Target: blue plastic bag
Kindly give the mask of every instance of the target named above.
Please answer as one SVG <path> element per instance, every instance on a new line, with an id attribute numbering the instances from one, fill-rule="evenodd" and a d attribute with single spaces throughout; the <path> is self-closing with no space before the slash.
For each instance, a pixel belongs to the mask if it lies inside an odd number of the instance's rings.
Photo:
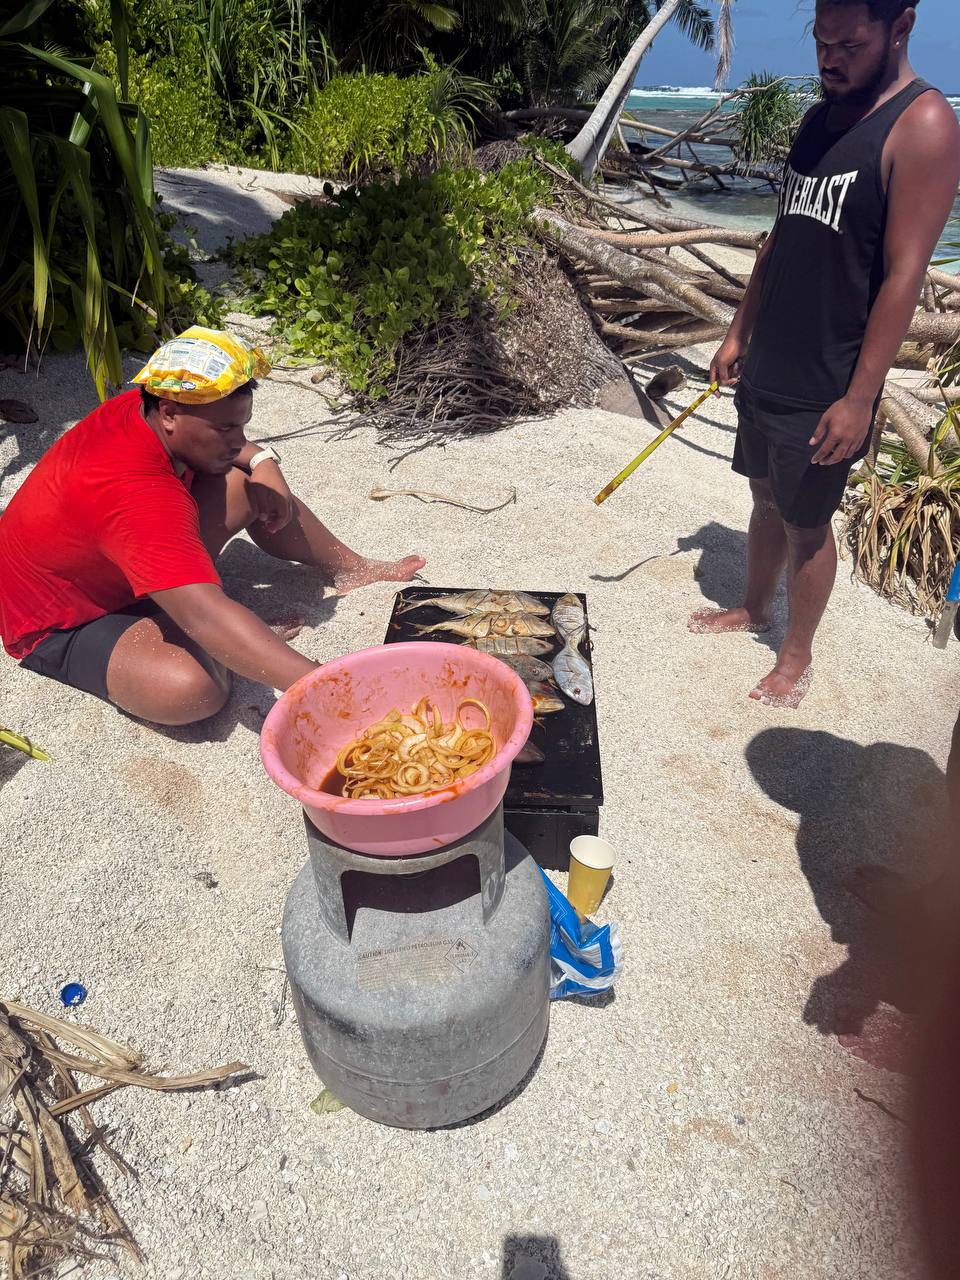
<path id="1" fill-rule="evenodd" d="M 551 928 L 551 976 L 550 999 L 555 1000 L 574 995 L 596 995 L 612 987 L 622 968 L 622 956 L 617 927 L 614 923 L 601 926 L 581 922 L 575 910 L 564 895 L 541 870 L 549 897 Z"/>

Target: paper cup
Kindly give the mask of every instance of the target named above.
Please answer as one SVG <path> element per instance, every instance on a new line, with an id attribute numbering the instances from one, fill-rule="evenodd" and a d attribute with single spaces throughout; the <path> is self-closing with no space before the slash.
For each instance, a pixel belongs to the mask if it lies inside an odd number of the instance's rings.
<path id="1" fill-rule="evenodd" d="M 615 858 L 615 850 L 611 845 L 597 837 L 583 835 L 575 838 L 570 845 L 570 859 L 567 897 L 571 904 L 582 918 L 586 918 L 598 908 L 610 877 Z"/>

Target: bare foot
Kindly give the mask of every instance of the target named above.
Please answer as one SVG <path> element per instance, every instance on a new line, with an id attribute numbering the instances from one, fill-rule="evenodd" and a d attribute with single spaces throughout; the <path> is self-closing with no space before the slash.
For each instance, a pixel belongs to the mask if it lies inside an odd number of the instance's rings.
<path id="1" fill-rule="evenodd" d="M 809 666 L 804 668 L 794 667 L 785 662 L 778 662 L 774 668 L 751 692 L 749 696 L 765 705 L 778 708 L 797 708 L 809 690 L 812 683 L 813 669 Z"/>
<path id="2" fill-rule="evenodd" d="M 396 562 L 380 561 L 363 559 L 355 566 L 334 573 L 333 584 L 337 592 L 342 595 L 360 587 L 383 581 L 409 582 L 424 566 L 426 562 L 424 558 L 413 555 Z"/>
<path id="3" fill-rule="evenodd" d="M 744 608 L 723 609 L 705 608 L 694 613 L 688 621 L 688 630 L 696 634 L 742 632 L 758 634 L 768 631 L 771 627 L 768 620 L 754 615 Z"/>
<path id="4" fill-rule="evenodd" d="M 284 642 L 288 642 L 297 637 L 307 624 L 303 618 L 293 618 L 288 620 L 273 620 L 268 624 L 277 636 Z"/>

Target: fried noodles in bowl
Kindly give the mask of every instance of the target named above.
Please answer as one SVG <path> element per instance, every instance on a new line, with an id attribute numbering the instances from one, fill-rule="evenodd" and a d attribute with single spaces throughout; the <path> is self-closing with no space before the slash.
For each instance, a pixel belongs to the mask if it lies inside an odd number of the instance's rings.
<path id="1" fill-rule="evenodd" d="M 463 699 L 457 706 L 453 723 L 444 723 L 440 711 L 426 696 L 419 701 L 409 715 L 394 709 L 341 750 L 337 759 L 337 771 L 343 777 L 342 796 L 352 799 L 388 799 L 425 794 L 448 787 L 478 770 L 492 759 L 498 749 L 492 735 L 489 710 L 483 702 L 472 698 Z M 463 721 L 463 710 L 471 706 L 477 708 L 485 719 L 483 728 L 470 728 Z"/>

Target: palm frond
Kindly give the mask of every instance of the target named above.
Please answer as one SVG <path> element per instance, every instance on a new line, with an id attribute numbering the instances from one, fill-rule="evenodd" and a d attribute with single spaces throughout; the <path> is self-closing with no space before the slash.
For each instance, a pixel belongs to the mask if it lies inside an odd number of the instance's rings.
<path id="1" fill-rule="evenodd" d="M 717 37 L 716 42 L 718 57 L 715 78 L 715 86 L 719 91 L 724 88 L 730 75 L 735 39 L 732 12 L 733 0 L 720 0 L 720 7 L 717 24 Z"/>
<path id="2" fill-rule="evenodd" d="M 707 52 L 713 51 L 715 43 L 715 31 L 713 18 L 709 9 L 691 0 L 682 0 L 674 16 L 674 22 L 696 47 Z M 662 6 L 658 2 L 657 9 Z"/>
<path id="3" fill-rule="evenodd" d="M 448 33 L 456 29 L 460 22 L 460 15 L 456 10 L 444 5 L 436 3 L 424 3 L 420 0 L 410 0 L 411 6 L 418 14 L 422 20 L 434 29 L 440 32 Z"/>

